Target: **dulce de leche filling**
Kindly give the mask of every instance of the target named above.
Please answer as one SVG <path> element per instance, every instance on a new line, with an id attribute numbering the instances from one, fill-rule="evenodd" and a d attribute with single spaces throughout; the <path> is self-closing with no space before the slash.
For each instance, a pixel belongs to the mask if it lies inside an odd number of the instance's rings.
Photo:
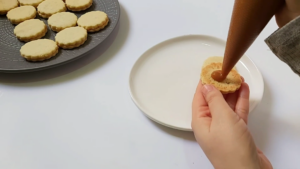
<path id="1" fill-rule="evenodd" d="M 213 72 L 212 71 L 211 77 L 216 81 L 220 82 L 226 79 L 226 76 L 223 76 L 222 70 L 217 70 Z"/>

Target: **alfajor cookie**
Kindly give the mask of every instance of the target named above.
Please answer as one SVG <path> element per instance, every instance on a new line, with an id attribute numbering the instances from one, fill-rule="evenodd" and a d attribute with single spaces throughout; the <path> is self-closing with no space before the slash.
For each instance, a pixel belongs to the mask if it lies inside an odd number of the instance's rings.
<path id="1" fill-rule="evenodd" d="M 58 32 L 66 28 L 72 27 L 77 25 L 77 16 L 74 14 L 70 12 L 60 12 L 55 14 L 50 17 L 49 16 L 48 23 L 49 26 L 53 31 Z"/>
<path id="2" fill-rule="evenodd" d="M 94 32 L 98 31 L 102 29 L 108 24 L 109 20 L 107 14 L 101 11 L 92 11 L 83 15 L 79 18 L 77 22 L 78 26 L 85 28 L 88 32 Z"/>
<path id="3" fill-rule="evenodd" d="M 21 6 L 26 6 L 27 5 L 37 7 L 40 3 L 44 1 L 45 0 L 18 0 Z"/>
<path id="4" fill-rule="evenodd" d="M 29 19 L 31 20 L 27 20 L 17 25 L 14 30 L 14 33 L 19 40 L 26 42 L 34 40 L 39 39 L 44 36 L 47 32 L 47 27 L 44 22 L 38 19 Z"/>
<path id="5" fill-rule="evenodd" d="M 236 92 L 240 87 L 242 82 L 242 79 L 236 69 L 232 69 L 229 73 L 225 80 L 219 82 L 213 79 L 211 76 L 212 73 L 217 70 L 221 70 L 222 68 L 222 63 L 220 62 L 214 63 L 216 62 L 213 62 L 207 65 L 202 68 L 201 76 L 201 80 L 203 84 L 209 84 L 213 85 L 224 94 Z"/>
<path id="6" fill-rule="evenodd" d="M 6 13 L 12 9 L 16 8 L 16 6 L 17 8 L 19 4 L 18 0 L 0 0 L 0 15 L 5 15 Z"/>
<path id="7" fill-rule="evenodd" d="M 48 59 L 49 59 L 54 56 L 58 53 L 58 47 L 56 43 L 52 40 L 46 39 L 39 39 L 27 43 L 21 47 L 20 52 L 22 57 L 29 61 L 42 61 Z"/>
<path id="8" fill-rule="evenodd" d="M 78 47 L 83 44 L 87 39 L 87 33 L 86 29 L 85 29 L 81 27 L 71 27 L 63 30 L 56 34 L 55 39 L 56 42 L 58 46 L 64 49 L 70 49 Z"/>
<path id="9" fill-rule="evenodd" d="M 7 13 L 7 17 L 9 21 L 13 24 L 18 24 L 26 20 L 33 19 L 36 17 L 36 9 L 32 6 L 20 6 L 22 7 L 18 7 L 11 10 Z"/>
<path id="10" fill-rule="evenodd" d="M 44 18 L 48 18 L 52 15 L 56 13 L 62 12 L 66 11 L 66 7 L 64 2 L 61 0 L 46 0 L 44 1 L 38 5 L 37 10 L 39 15 Z"/>
<path id="11" fill-rule="evenodd" d="M 73 11 L 82 11 L 87 9 L 92 5 L 93 1 L 94 0 L 65 0 L 66 5 L 68 9 L 68 10 Z"/>

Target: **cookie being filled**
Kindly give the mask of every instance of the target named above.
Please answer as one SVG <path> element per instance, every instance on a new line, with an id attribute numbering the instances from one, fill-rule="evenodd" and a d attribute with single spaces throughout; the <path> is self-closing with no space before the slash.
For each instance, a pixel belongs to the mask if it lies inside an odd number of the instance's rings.
<path id="1" fill-rule="evenodd" d="M 239 89 L 241 85 L 242 82 L 242 78 L 241 77 L 235 68 L 230 71 L 225 80 L 221 81 L 221 82 L 214 80 L 211 76 L 214 71 L 223 69 L 222 68 L 222 63 L 220 59 L 219 60 L 218 58 L 216 63 L 216 59 L 211 59 L 211 61 L 208 59 L 204 64 L 202 68 L 201 76 L 201 80 L 203 84 L 208 84 L 213 85 L 224 94 L 233 93 Z"/>

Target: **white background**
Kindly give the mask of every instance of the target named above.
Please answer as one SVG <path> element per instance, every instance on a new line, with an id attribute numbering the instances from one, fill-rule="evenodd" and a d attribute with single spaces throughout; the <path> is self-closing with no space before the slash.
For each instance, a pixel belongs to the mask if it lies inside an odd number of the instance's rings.
<path id="1" fill-rule="evenodd" d="M 151 121 L 143 115 L 133 103 L 130 98 L 128 90 L 128 78 L 130 70 L 136 59 L 147 49 L 160 42 L 173 37 L 189 34 L 206 34 L 226 39 L 233 4 L 233 0 L 120 0 L 121 10 L 121 17 L 118 32 L 114 32 L 112 36 L 93 53 L 79 60 L 60 67 L 39 72 L 22 74 L 0 74 L 0 169 L 120 169 L 200 169 L 209 169 L 213 168 L 196 142 L 191 132 L 184 132 L 166 128 Z M 273 18 L 246 54 L 253 60 L 260 70 L 265 80 L 265 91 L 263 100 L 250 116 L 249 127 L 257 145 L 267 155 L 275 169 L 295 169 L 300 168 L 300 79 L 268 49 L 263 40 L 278 28 Z"/>

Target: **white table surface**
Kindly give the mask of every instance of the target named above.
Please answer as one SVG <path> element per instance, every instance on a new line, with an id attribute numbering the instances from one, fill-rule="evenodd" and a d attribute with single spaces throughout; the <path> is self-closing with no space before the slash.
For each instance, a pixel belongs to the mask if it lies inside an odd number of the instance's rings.
<path id="1" fill-rule="evenodd" d="M 184 132 L 166 128 L 151 121 L 142 114 L 131 100 L 128 90 L 128 78 L 130 70 L 135 61 L 145 50 L 162 41 L 177 36 L 189 34 L 206 34 L 226 39 L 233 4 L 233 0 L 120 0 L 121 10 L 121 18 L 118 30 L 98 49 L 90 55 L 69 64 L 56 68 L 34 73 L 16 74 L 0 74 L 0 169 L 88 169 L 170 169 L 209 169 L 213 168 L 196 142 L 191 132 Z M 300 167 L 300 78 L 296 75 L 269 50 L 263 40 L 277 28 L 273 18 L 266 28 L 247 52 L 248 56 L 253 60 L 260 70 L 265 80 L 265 93 L 261 103 L 250 116 L 249 127 L 258 147 L 263 150 L 272 163 L 275 169 L 296 169 Z"/>

